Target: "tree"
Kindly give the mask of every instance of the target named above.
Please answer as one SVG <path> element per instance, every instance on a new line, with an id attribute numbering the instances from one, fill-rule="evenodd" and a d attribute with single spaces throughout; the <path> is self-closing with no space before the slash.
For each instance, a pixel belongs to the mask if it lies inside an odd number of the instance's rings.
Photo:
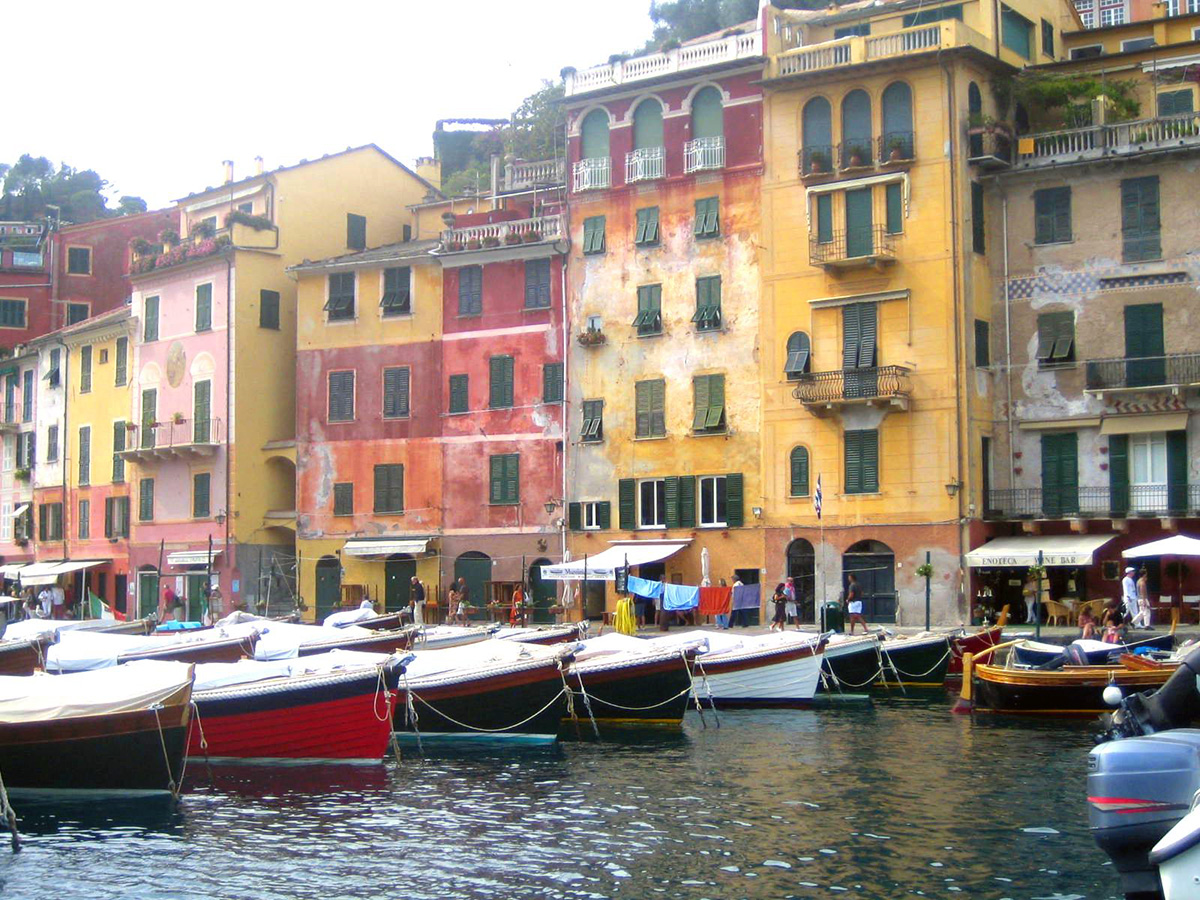
<path id="1" fill-rule="evenodd" d="M 95 219 L 146 211 L 145 201 L 135 196 L 122 197 L 117 209 L 109 209 L 104 192 L 110 184 L 92 169 L 78 170 L 64 163 L 57 168 L 48 158 L 23 154 L 14 165 L 0 164 L 1 191 L 0 196 L 0 217 L 12 220 L 30 220 L 49 215 L 48 207 L 57 207 L 56 217 L 60 222 L 81 223 Z"/>
<path id="2" fill-rule="evenodd" d="M 119 215 L 134 215 L 146 212 L 148 208 L 146 201 L 142 198 L 137 196 L 124 195 L 119 198 L 118 205 L 116 212 Z"/>
<path id="3" fill-rule="evenodd" d="M 755 19 L 759 8 L 758 0 L 669 0 L 665 2 L 651 2 L 650 15 L 655 27 L 646 49 L 651 49 L 670 42 L 680 42 L 714 32 Z"/>

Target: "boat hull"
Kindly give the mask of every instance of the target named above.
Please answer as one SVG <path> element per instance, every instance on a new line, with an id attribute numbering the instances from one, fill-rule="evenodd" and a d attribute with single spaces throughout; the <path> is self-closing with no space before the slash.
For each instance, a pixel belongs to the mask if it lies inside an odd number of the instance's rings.
<path id="1" fill-rule="evenodd" d="M 880 669 L 880 660 L 877 643 L 873 641 L 864 641 L 859 645 L 844 646 L 833 643 L 827 647 L 822 660 L 822 669 L 843 687 L 854 689 L 868 688 L 877 679 Z M 829 685 L 826 689 L 838 690 L 835 685 Z"/>
<path id="2" fill-rule="evenodd" d="M 996 626 L 970 634 L 960 635 L 951 639 L 952 654 L 946 677 L 955 678 L 961 678 L 963 670 L 963 653 L 978 654 L 987 648 L 999 644 L 1002 639 L 1003 626 Z"/>
<path id="3" fill-rule="evenodd" d="M 505 636 L 502 632 L 497 633 L 494 637 L 519 643 L 533 644 L 547 646 L 577 640 L 582 637 L 581 630 L 578 625 L 547 627 L 521 635 Z"/>
<path id="4" fill-rule="evenodd" d="M 1112 709 L 1103 699 L 1103 691 L 1110 684 L 1117 684 L 1125 694 L 1155 689 L 1161 686 L 1174 671 L 1174 667 L 1145 670 L 1134 670 L 1121 667 L 1079 667 L 1048 671 L 1007 669 L 998 666 L 978 665 L 973 667 L 971 691 L 971 708 L 973 712 L 1028 716 L 1045 716 L 1093 718 Z"/>
<path id="5" fill-rule="evenodd" d="M 727 654 L 727 658 L 697 659 L 694 669 L 695 678 L 701 679 L 695 688 L 705 705 L 717 705 L 722 708 L 733 707 L 797 707 L 811 704 L 820 679 L 822 654 L 811 645 L 800 645 L 751 654 Z"/>
<path id="6" fill-rule="evenodd" d="M 606 662 L 601 660 L 589 664 L 573 666 L 569 676 L 571 687 L 578 692 L 581 680 L 589 698 L 592 716 L 598 721 L 614 723 L 680 725 L 690 701 L 691 668 L 694 663 L 694 651 L 689 651 L 682 660 L 678 654 L 641 659 Z"/>
<path id="7" fill-rule="evenodd" d="M 150 649 L 120 655 L 117 659 L 118 664 L 139 660 L 150 660 L 201 663 L 234 662 L 245 657 L 253 658 L 255 645 L 259 639 L 257 633 L 245 637 L 177 644 L 161 649 Z M 164 642 L 168 642 L 170 638 L 163 638 Z"/>
<path id="8" fill-rule="evenodd" d="M 374 634 L 329 641 L 315 642 L 301 645 L 298 650 L 299 657 L 325 653 L 337 649 L 389 654 L 409 648 L 414 633 L 411 628 L 402 630 L 381 632 Z"/>
<path id="9" fill-rule="evenodd" d="M 43 637 L 39 637 L 26 640 L 0 643 L 0 675 L 29 675 L 44 661 L 44 652 L 47 639 Z"/>
<path id="10" fill-rule="evenodd" d="M 948 639 L 944 637 L 936 641 L 908 641 L 882 642 L 880 647 L 884 657 L 885 666 L 881 681 L 884 685 L 898 683 L 906 687 L 940 687 L 944 685 L 952 654 Z"/>

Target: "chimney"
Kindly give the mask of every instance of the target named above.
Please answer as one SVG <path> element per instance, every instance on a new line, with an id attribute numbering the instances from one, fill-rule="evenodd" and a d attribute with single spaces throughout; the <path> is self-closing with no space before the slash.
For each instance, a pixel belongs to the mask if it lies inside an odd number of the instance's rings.
<path id="1" fill-rule="evenodd" d="M 440 161 L 432 157 L 417 158 L 415 168 L 416 174 L 440 190 L 441 186 L 441 165 Z"/>
<path id="2" fill-rule="evenodd" d="M 257 156 L 254 158 L 255 168 L 255 175 L 262 175 L 264 168 L 264 162 L 262 156 Z"/>
<path id="3" fill-rule="evenodd" d="M 234 179 L 234 167 L 233 160 L 223 160 L 224 176 L 224 183 L 227 184 L 232 183 Z"/>

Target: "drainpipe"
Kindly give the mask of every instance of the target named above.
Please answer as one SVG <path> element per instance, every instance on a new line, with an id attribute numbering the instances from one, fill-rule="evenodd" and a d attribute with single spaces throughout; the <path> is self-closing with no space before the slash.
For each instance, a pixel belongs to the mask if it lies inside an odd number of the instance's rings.
<path id="1" fill-rule="evenodd" d="M 562 417 L 562 514 L 560 530 L 560 562 L 566 559 L 567 544 L 568 484 L 567 470 L 569 441 L 570 402 L 568 389 L 570 385 L 568 359 L 570 347 L 567 292 L 567 265 L 569 258 L 570 227 L 568 213 L 568 205 L 564 202 L 561 214 L 567 250 L 563 255 L 560 276 L 562 313 L 561 331 L 563 344 L 563 369 L 564 375 Z M 570 591 L 570 585 L 566 582 L 563 590 Z M 581 598 L 581 606 L 585 604 L 587 598 Z"/>
<path id="2" fill-rule="evenodd" d="M 63 506 L 62 527 L 63 560 L 69 558 L 68 541 L 70 500 L 68 496 L 69 436 L 68 418 L 69 396 L 69 385 L 68 376 L 69 356 L 65 342 L 60 337 L 58 343 L 62 350 L 62 370 L 60 376 L 60 382 L 63 392 L 63 432 L 60 442 L 60 456 L 62 460 L 62 502 Z"/>
<path id="3" fill-rule="evenodd" d="M 1006 426 L 1008 445 L 1008 486 L 1013 487 L 1011 480 L 1015 463 L 1013 440 L 1014 435 L 1013 414 L 1012 368 L 1011 313 L 1011 303 L 1009 279 L 1009 257 L 1007 215 L 1007 194 L 1001 187 L 1002 209 L 1004 301 L 1005 337 Z"/>
<path id="4" fill-rule="evenodd" d="M 226 293 L 226 418 L 225 427 L 225 520 L 223 524 L 226 566 L 230 567 L 230 530 L 233 514 L 230 502 L 231 492 L 231 471 L 230 438 L 233 403 L 233 383 L 232 308 L 233 296 L 232 289 L 233 251 L 229 250 L 226 259 L 227 264 Z M 231 608 L 234 601 L 231 580 L 229 593 Z"/>

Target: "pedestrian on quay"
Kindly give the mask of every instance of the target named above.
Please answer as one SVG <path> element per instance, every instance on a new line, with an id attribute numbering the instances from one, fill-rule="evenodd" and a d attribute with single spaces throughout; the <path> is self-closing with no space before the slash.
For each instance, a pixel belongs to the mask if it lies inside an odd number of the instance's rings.
<path id="1" fill-rule="evenodd" d="M 516 627 L 523 627 L 524 623 L 524 596 L 521 584 L 519 582 L 512 593 L 509 621 L 511 626 Z"/>
<path id="2" fill-rule="evenodd" d="M 448 593 L 447 621 L 457 624 L 460 610 L 460 598 L 457 581 L 452 581 Z"/>
<path id="3" fill-rule="evenodd" d="M 731 599 L 731 626 L 745 627 L 748 614 L 748 610 L 732 608 L 733 599 Z M 736 598 L 738 591 L 736 590 L 744 585 L 736 573 L 733 576 L 732 588 L 733 590 L 732 597 Z"/>
<path id="4" fill-rule="evenodd" d="M 1081 639 L 1085 640 L 1092 639 L 1096 639 L 1097 623 L 1088 606 L 1084 605 L 1080 611 L 1078 619 L 1078 625 L 1081 630 Z"/>
<path id="5" fill-rule="evenodd" d="M 426 598 L 426 591 L 423 584 L 416 575 L 411 577 L 410 601 L 412 612 L 412 620 L 414 624 L 420 625 L 424 625 L 424 609 Z"/>
<path id="6" fill-rule="evenodd" d="M 788 601 L 783 583 L 778 583 L 774 592 L 772 600 L 774 604 L 774 614 L 770 630 L 773 631 L 782 631 L 786 630 L 787 607 Z"/>
<path id="7" fill-rule="evenodd" d="M 1138 613 L 1135 617 L 1135 626 L 1140 622 L 1141 627 L 1147 628 L 1152 627 L 1152 612 L 1148 592 L 1148 569 L 1142 565 L 1136 584 L 1138 603 Z"/>
<path id="8" fill-rule="evenodd" d="M 1124 621 L 1128 623 L 1133 622 L 1139 613 L 1137 584 L 1135 578 L 1136 569 L 1129 565 L 1125 569 L 1122 581 L 1122 601 L 1124 609 Z"/>
<path id="9" fill-rule="evenodd" d="M 848 574 L 848 584 L 846 593 L 847 609 L 849 616 L 850 629 L 849 634 L 854 635 L 856 624 L 862 624 L 865 633 L 869 633 L 869 629 L 863 615 L 863 602 L 861 598 L 861 589 L 854 574 Z"/>
<path id="10" fill-rule="evenodd" d="M 469 624 L 469 612 L 471 608 L 469 589 L 464 577 L 460 577 L 457 582 L 458 604 L 458 614 L 461 620 L 461 624 L 465 626 Z"/>
<path id="11" fill-rule="evenodd" d="M 799 613 L 793 577 L 790 576 L 786 578 L 784 585 L 784 592 L 787 599 L 785 606 L 785 612 L 788 625 L 794 624 L 798 632 L 800 628 Z"/>

